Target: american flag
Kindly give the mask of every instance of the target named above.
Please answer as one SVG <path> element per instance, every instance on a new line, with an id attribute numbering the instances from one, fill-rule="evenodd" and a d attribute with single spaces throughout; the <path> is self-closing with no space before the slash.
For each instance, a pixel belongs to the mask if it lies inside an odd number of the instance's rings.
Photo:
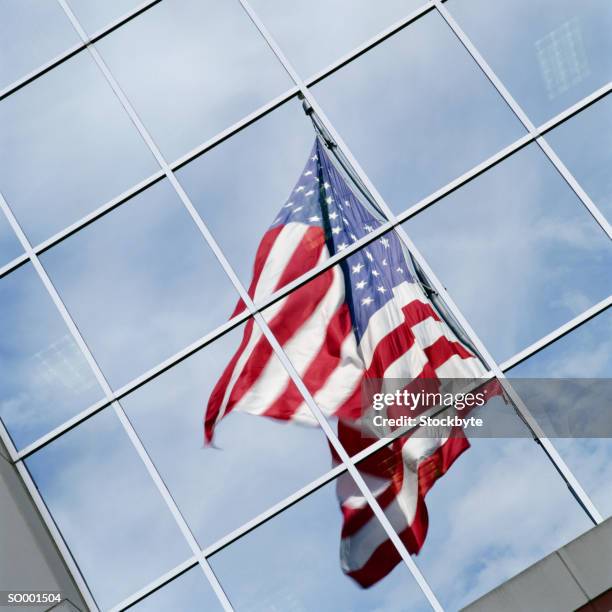
<path id="1" fill-rule="evenodd" d="M 268 308 L 263 316 L 325 416 L 339 418 L 338 436 L 352 455 L 373 441 L 365 439 L 356 425 L 363 413 L 362 384 L 371 379 L 404 379 L 479 378 L 485 373 L 481 362 L 464 346 L 432 305 L 420 283 L 415 278 L 407 255 L 394 231 L 368 244 Z M 382 216 L 357 196 L 330 157 L 318 136 L 305 167 L 291 194 L 259 244 L 248 294 L 257 302 L 372 232 L 383 223 Z M 406 436 L 397 440 L 359 468 L 411 553 L 421 549 L 427 528 L 427 515 L 423 500 L 426 492 L 469 444 L 460 431 L 425 437 Z M 246 324 L 240 346 L 223 373 L 210 396 L 205 416 L 205 439 L 210 443 L 216 424 L 232 410 L 314 425 L 318 423 L 253 319 Z M 364 587 L 381 580 L 401 559 L 363 497 L 347 477 L 337 481 L 338 498 L 344 519 L 341 540 L 342 569 Z M 232 316 L 246 309 L 241 299 Z"/>

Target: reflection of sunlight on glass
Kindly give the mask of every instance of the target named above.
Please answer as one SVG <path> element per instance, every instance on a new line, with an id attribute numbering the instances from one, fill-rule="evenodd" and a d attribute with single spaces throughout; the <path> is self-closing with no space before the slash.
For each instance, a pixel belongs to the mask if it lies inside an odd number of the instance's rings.
<path id="1" fill-rule="evenodd" d="M 63 387 L 74 394 L 78 394 L 96 385 L 95 381 L 82 354 L 73 339 L 68 335 L 64 335 L 44 349 L 34 354 L 31 359 L 36 363 L 35 370 L 40 372 L 40 377 L 51 387 Z"/>
<path id="2" fill-rule="evenodd" d="M 580 27 L 576 18 L 568 21 L 535 42 L 535 46 L 539 65 L 550 101 L 573 87 L 586 78 L 590 73 Z"/>

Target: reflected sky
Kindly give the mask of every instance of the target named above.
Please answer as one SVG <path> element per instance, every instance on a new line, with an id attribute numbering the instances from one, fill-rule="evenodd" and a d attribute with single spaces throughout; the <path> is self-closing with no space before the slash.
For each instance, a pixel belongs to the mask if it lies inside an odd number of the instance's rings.
<path id="1" fill-rule="evenodd" d="M 215 432 L 214 447 L 204 447 L 203 419 L 208 397 L 238 346 L 243 330 L 241 326 L 120 401 L 202 547 L 206 547 L 331 469 L 331 458 L 325 437 L 318 428 L 299 426 L 249 414 L 232 412 L 220 422 Z"/>
<path id="2" fill-rule="evenodd" d="M 532 377 L 539 378 L 612 378 L 612 310 L 609 309 L 508 372 L 508 376 L 512 378 Z M 588 438 L 571 439 L 563 438 L 554 440 L 555 445 L 590 496 L 597 507 L 604 516 L 612 516 L 612 439 Z M 588 389 L 583 389 L 581 418 L 585 419 L 594 418 L 583 410 L 590 402 L 595 415 L 601 415 L 602 410 L 609 410 L 609 406 L 602 406 L 596 399 L 595 392 L 590 400 Z M 573 410 L 575 406 L 567 406 L 564 397 L 559 397 L 559 410 Z"/>
<path id="3" fill-rule="evenodd" d="M 42 2 L 38 0 L 4 0 L 1 5 L 2 17 L 0 24 L 0 90 L 16 81 L 69 48 L 80 40 L 58 2 Z"/>
<path id="4" fill-rule="evenodd" d="M 510 578 L 589 528 L 592 524 L 569 493 L 565 485 L 510 404 L 497 396 L 470 414 L 495 422 L 505 432 L 514 431 L 503 438 L 481 437 L 481 431 L 472 436 L 467 432 L 468 445 L 453 431 L 450 436 L 448 428 L 436 428 L 432 431 L 419 430 L 393 449 L 386 447 L 358 464 L 358 469 L 376 496 L 390 521 L 411 552 L 417 552 L 413 557 L 446 610 L 457 610 Z M 433 488 L 423 491 L 425 510 L 417 501 L 416 476 L 418 471 L 421 486 L 433 478 Z M 389 502 L 399 480 L 406 489 L 398 498 L 404 503 Z M 423 546 L 419 549 L 424 528 L 426 535 Z"/>
<path id="5" fill-rule="evenodd" d="M 609 294 L 610 255 L 600 229 L 536 147 L 531 145 L 410 221 L 407 229 L 496 358 L 506 358 Z M 40 257 L 112 387 L 117 388 L 228 319 L 237 294 L 169 185 L 160 182 Z M 434 11 L 317 86 L 314 94 L 384 196 L 398 212 L 523 135 L 521 125 Z M 232 413 L 219 425 L 215 448 L 202 448 L 202 419 L 207 396 L 239 342 L 240 327 L 121 401 L 201 546 L 208 545 L 329 469 L 331 458 L 321 430 Z M 237 3 L 166 0 L 96 44 L 166 157 L 176 158 L 285 90 L 292 84 Z M 81 53 L 0 103 L 0 188 L 32 243 L 42 241 L 157 170 L 155 162 L 89 56 Z M 417 561 L 450 609 L 466 604 L 590 526 L 532 440 L 476 440 L 429 496 L 430 534 Z M 108 408 L 28 459 L 28 467 L 100 604 L 110 606 L 191 555 L 113 412 Z M 213 566 L 237 609 L 428 609 L 403 564 L 372 590 L 361 591 L 343 574 L 338 560 L 341 517 L 331 484 L 213 557 Z M 535 122 L 544 120 L 610 79 L 609 7 L 601 0 L 579 6 L 571 2 L 450 0 L 448 6 Z M 182 168 L 177 175 L 244 283 L 249 281 L 256 247 L 301 173 L 315 134 L 294 100 Z M 0 280 L 1 417 L 20 449 L 99 399 L 102 392 L 29 263 Z M 290 17 L 282 3 L 253 2 L 304 77 L 411 10 L 417 2 L 394 0 L 380 7 L 341 1 L 294 6 Z M 77 37 L 55 3 L 13 2 L 1 25 L 0 88 L 75 42 Z M 610 211 L 609 99 L 604 99 L 546 136 L 601 209 Z M 513 371 L 520 376 L 610 376 L 609 313 L 589 323 Z M 598 440 L 562 441 L 556 445 L 603 513 L 612 514 L 610 443 Z M 145 610 L 215 606 L 216 601 L 197 567 L 138 605 Z M 89 32 L 134 7 L 134 0 L 69 0 Z M 4 217 L 0 215 L 0 266 L 22 252 Z M 328 27 L 320 28 L 312 15 L 327 13 Z M 497 23 L 507 25 L 508 34 L 500 38 Z"/>
<path id="6" fill-rule="evenodd" d="M 448 0 L 446 6 L 513 96 L 536 124 L 542 123 L 609 81 L 612 76 L 612 39 L 609 34 L 612 27 L 612 6 L 608 0 L 590 0 L 584 3 L 568 0 Z"/>
<path id="7" fill-rule="evenodd" d="M 0 302 L 2 309 L 0 320 L 0 369 L 2 373 L 0 387 L 0 415 L 17 448 L 22 448 L 102 398 L 103 393 L 83 355 L 70 334 L 33 267 L 27 263 L 0 280 Z"/>
<path id="8" fill-rule="evenodd" d="M 609 270 L 612 264 L 612 253 L 608 239 L 579 200 L 536 145 L 531 144 L 404 224 L 408 232 L 494 357 L 501 361 L 522 349 L 608 295 L 611 287 Z"/>
<path id="9" fill-rule="evenodd" d="M 437 481 L 427 498 L 430 528 L 423 548 L 415 560 L 446 608 L 455 610 L 469 603 L 592 527 L 592 523 L 573 499 L 552 465 L 531 438 L 507 440 L 478 438 L 470 440 L 471 446 L 453 465 L 449 473 Z"/>
<path id="10" fill-rule="evenodd" d="M 400 212 L 471 168 L 525 133 L 518 121 L 437 13 L 430 12 L 394 36 L 313 88 L 313 92 L 323 109 L 384 197 L 396 212 Z"/>
<path id="11" fill-rule="evenodd" d="M 608 96 L 546 134 L 546 139 L 607 219 L 612 223 L 612 174 L 609 170 L 612 166 L 612 140 L 609 136 L 612 132 L 612 94 Z"/>
<path id="12" fill-rule="evenodd" d="M 248 286 L 251 279 L 255 255 L 261 239 L 277 216 L 279 210 L 290 194 L 305 164 L 314 140 L 314 131 L 299 102 L 292 100 L 195 160 L 177 172 L 177 176 L 199 212 L 225 253 L 243 283 Z"/>
<path id="13" fill-rule="evenodd" d="M 412 12 L 424 4 L 424 0 L 387 0 L 382 3 L 373 3 L 368 0 L 312 0 L 308 3 L 288 2 L 281 0 L 251 0 L 250 3 L 285 53 L 296 70 L 305 78 L 324 68 L 359 45 Z M 319 15 L 324 21 L 324 26 L 304 27 L 312 22 Z"/>
<path id="14" fill-rule="evenodd" d="M 413 612 L 425 612 L 431 609 L 405 565 L 401 563 L 385 578 L 369 589 L 363 589 L 341 571 L 339 550 L 342 518 L 335 492 L 335 483 L 330 483 L 210 558 L 211 566 L 235 609 L 242 611 L 267 610 L 291 610 L 297 612 L 313 610 L 329 611 L 346 610 L 356 611 L 409 610 Z"/>
<path id="15" fill-rule="evenodd" d="M 178 527 L 112 409 L 108 408 L 26 459 L 26 464 L 43 498 L 71 551 L 84 574 L 96 600 L 101 607 L 110 607 L 191 556 L 191 552 Z"/>
<path id="16" fill-rule="evenodd" d="M 191 569 L 129 609 L 135 612 L 166 612 L 170 610 L 179 610 L 183 612 L 196 612 L 204 610 L 210 612 L 223 609 L 205 576 L 201 568 L 198 566 Z"/>
<path id="17" fill-rule="evenodd" d="M 103 28 L 111 22 L 136 8 L 144 2 L 141 0 L 104 0 L 104 2 L 100 2 L 96 0 L 66 0 L 68 4 L 87 33 L 91 34 Z"/>
<path id="18" fill-rule="evenodd" d="M 0 189 L 31 243 L 37 244 L 118 195 L 157 170 L 158 166 L 88 53 L 82 52 L 24 88 L 0 102 Z"/>
<path id="19" fill-rule="evenodd" d="M 149 369 L 227 320 L 238 297 L 220 265 L 167 181 L 162 181 L 42 255 L 41 260 L 111 385 L 116 388 Z"/>
<path id="20" fill-rule="evenodd" d="M 96 44 L 98 49 L 162 151 L 169 160 L 173 160 L 243 117 L 289 88 L 292 83 L 238 2 L 220 2 L 216 0 L 165 0 Z"/>
<path id="21" fill-rule="evenodd" d="M 0 211 L 0 267 L 22 254 L 23 250 L 15 234 L 6 217 L 2 211 Z"/>

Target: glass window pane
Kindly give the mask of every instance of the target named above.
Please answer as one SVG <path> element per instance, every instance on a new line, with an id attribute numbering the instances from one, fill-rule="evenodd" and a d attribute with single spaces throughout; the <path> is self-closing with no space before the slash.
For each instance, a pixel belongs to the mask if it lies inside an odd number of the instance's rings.
<path id="1" fill-rule="evenodd" d="M 559 378 L 612 379 L 612 311 L 608 310 L 588 322 L 508 372 L 510 378 Z M 612 441 L 608 438 L 557 438 L 552 441 L 604 517 L 612 515 Z M 570 413 L 587 424 L 595 418 L 606 418 L 609 424 L 609 406 L 602 402 L 598 389 L 588 380 L 580 388 L 579 402 L 573 404 L 572 399 L 576 392 L 575 385 L 570 381 L 566 396 L 559 386 L 559 395 L 556 399 L 560 415 Z M 529 405 L 529 396 L 522 395 L 525 402 Z"/>
<path id="2" fill-rule="evenodd" d="M 545 135 L 548 141 L 609 222 L 612 222 L 612 174 L 609 170 L 612 166 L 612 140 L 609 135 L 612 131 L 612 95 L 605 98 Z"/>
<path id="3" fill-rule="evenodd" d="M 241 7 L 239 3 L 195 0 L 182 1 L 171 0 L 160 3 L 98 43 L 99 50 L 165 155 L 172 161 L 291 87 L 289 78 Z"/>
<path id="4" fill-rule="evenodd" d="M 402 211 L 479 163 L 522 135 L 523 129 L 514 116 L 438 14 L 430 12 L 391 38 L 345 67 L 314 88 L 315 95 L 341 135 L 384 197 L 396 211 Z"/>
<path id="5" fill-rule="evenodd" d="M 249 286 L 258 245 L 286 202 L 302 172 L 311 150 L 315 135 L 310 122 L 297 100 L 292 100 L 177 171 L 178 178 L 244 284 Z"/>
<path id="6" fill-rule="evenodd" d="M 143 3 L 142 0 L 106 0 L 102 3 L 95 0 L 70 0 L 70 6 L 75 15 L 85 30 L 90 34 L 97 32 L 115 20 L 120 18 L 134 10 Z"/>
<path id="7" fill-rule="evenodd" d="M 31 242 L 38 243 L 64 228 L 153 173 L 159 168 L 108 85 L 88 54 L 83 52 L 14 94 L 0 102 L 0 189 Z"/>
<path id="8" fill-rule="evenodd" d="M 303 77 L 307 77 L 324 68 L 392 24 L 405 17 L 425 3 L 421 0 L 388 0 L 383 3 L 374 4 L 366 0 L 317 0 L 306 3 L 288 3 L 281 0 L 254 0 L 251 4 L 288 57 L 289 60 Z M 316 15 L 324 22 L 324 26 L 304 27 L 312 22 Z"/>
<path id="9" fill-rule="evenodd" d="M 0 267 L 22 254 L 23 250 L 13 230 L 4 214 L 0 210 Z"/>
<path id="10" fill-rule="evenodd" d="M 121 400 L 123 406 L 184 516 L 202 547 L 208 546 L 331 469 L 331 460 L 324 433 L 316 427 L 305 427 L 257 415 L 274 386 L 269 379 L 265 389 L 253 383 L 243 395 L 231 395 L 226 415 L 214 430 L 213 446 L 204 446 L 203 420 L 209 405 L 211 410 L 219 393 L 224 394 L 228 388 L 223 373 L 239 346 L 244 329 L 242 325 Z M 274 378 L 292 395 L 298 394 L 275 356 L 271 355 L 268 367 L 275 370 Z M 252 371 L 245 363 L 241 381 L 246 385 Z M 261 339 L 259 355 L 271 352 L 268 343 Z M 253 337 L 261 337 L 256 324 L 252 329 Z"/>
<path id="11" fill-rule="evenodd" d="M 536 145 L 529 145 L 405 223 L 408 232 L 494 357 L 504 360 L 610 294 L 609 270 L 612 263 L 612 253 L 606 236 L 552 165 Z"/>
<path id="12" fill-rule="evenodd" d="M 235 609 L 262 610 L 351 610 L 356 612 L 376 609 L 385 610 L 408 610 L 422 612 L 431 609 L 407 568 L 391 547 L 378 561 L 375 570 L 383 575 L 377 583 L 366 589 L 361 587 L 354 578 L 343 572 L 343 564 L 347 559 L 347 552 L 341 537 L 343 520 L 337 495 L 342 493 L 341 487 L 350 489 L 352 481 L 348 475 L 337 483 L 331 483 L 307 497 L 213 556 L 208 560 Z M 373 517 L 371 526 L 378 537 L 382 535 L 377 519 Z"/>
<path id="13" fill-rule="evenodd" d="M 111 385 L 118 387 L 185 347 L 229 318 L 236 295 L 223 270 L 170 185 L 163 180 L 43 254 L 41 259 Z"/>
<path id="14" fill-rule="evenodd" d="M 0 279 L 0 302 L 2 306 L 2 315 L 0 319 L 0 370 L 2 374 L 2 383 L 0 387 L 0 415 L 18 449 L 26 446 L 103 397 L 103 393 L 85 359 L 69 332 L 31 264 L 26 264 Z"/>
<path id="15" fill-rule="evenodd" d="M 40 2 L 40 0 L 4 0 L 1 5 L 2 15 L 0 22 L 0 81 L 0 90 L 21 78 L 57 56 L 80 41 L 79 37 L 57 2 Z"/>
<path id="16" fill-rule="evenodd" d="M 609 34 L 612 27 L 612 7 L 607 0 L 591 0 L 587 2 L 576 2 L 572 0 L 501 0 L 493 3 L 488 0 L 449 0 L 446 5 L 466 33 L 532 120 L 539 125 L 609 81 L 612 75 L 612 40 Z M 501 27 L 505 35 L 499 36 Z"/>
<path id="17" fill-rule="evenodd" d="M 522 439 L 473 437 L 469 441 L 458 432 L 452 434 L 437 427 L 437 439 L 418 433 L 383 449 L 358 465 L 361 474 L 371 487 L 393 526 L 404 542 L 445 609 L 458 610 L 593 526 L 574 499 L 552 465 L 516 416 L 512 416 L 513 408 L 496 399 L 523 432 Z M 491 407 L 488 403 L 481 409 L 484 415 Z"/>
<path id="18" fill-rule="evenodd" d="M 317 147 L 312 124 L 297 101 L 291 101 L 179 170 L 178 176 L 227 255 L 245 285 L 250 287 L 252 278 L 258 277 L 257 290 L 251 292 L 259 301 L 316 266 L 329 252 L 331 239 L 339 246 L 360 238 L 379 225 L 381 217 L 357 213 L 357 208 L 372 209 L 357 199 L 358 192 L 340 173 L 334 155 L 322 145 Z M 347 212 L 352 205 L 358 222 L 349 233 L 341 231 L 342 218 L 355 217 Z"/>
<path id="19" fill-rule="evenodd" d="M 176 610 L 182 612 L 196 612 L 204 610 L 210 612 L 223 609 L 200 567 L 194 567 L 171 582 L 139 602 L 130 609 L 136 612 L 166 612 L 170 610 Z"/>
<path id="20" fill-rule="evenodd" d="M 112 409 L 107 408 L 62 436 L 27 459 L 26 464 L 50 512 L 100 607 L 107 609 L 190 557 L 192 553 L 173 518 Z"/>
<path id="21" fill-rule="evenodd" d="M 426 292 L 410 257 L 395 232 L 389 232 L 353 253 L 340 263 L 326 270 L 271 306 L 262 311 L 262 315 L 321 410 L 340 431 L 342 420 L 354 420 L 362 417 L 374 393 L 379 393 L 384 383 L 390 387 L 399 380 L 448 378 L 469 379 L 483 377 L 485 369 L 443 304 Z M 287 401 L 284 407 L 285 416 L 300 422 L 306 419 L 300 403 Z M 271 389 L 278 383 L 270 376 L 267 383 Z"/>

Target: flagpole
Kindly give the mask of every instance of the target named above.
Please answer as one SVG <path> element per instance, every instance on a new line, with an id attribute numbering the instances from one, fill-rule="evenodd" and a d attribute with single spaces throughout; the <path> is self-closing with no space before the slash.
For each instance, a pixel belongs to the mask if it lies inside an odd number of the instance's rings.
<path id="1" fill-rule="evenodd" d="M 343 159 L 341 151 L 329 133 L 318 118 L 313 108 L 303 96 L 298 93 L 298 97 L 302 100 L 302 106 L 305 113 L 310 119 L 316 133 L 325 144 L 341 167 L 347 177 L 357 188 L 364 197 L 369 205 L 377 212 L 384 221 L 388 221 L 387 217 L 378 206 L 367 188 L 357 176 L 347 160 Z M 440 315 L 455 333 L 480 360 L 485 365 L 485 361 L 459 325 L 449 313 L 446 307 L 442 309 L 438 302 L 438 293 L 430 284 L 423 271 L 417 266 L 412 254 L 401 244 L 407 256 L 407 262 L 413 269 L 415 278 Z"/>
<path id="2" fill-rule="evenodd" d="M 321 138 L 336 160 L 340 165 L 351 182 L 354 184 L 364 197 L 369 205 L 386 221 L 388 220 L 386 216 L 376 203 L 373 197 L 363 183 L 355 174 L 348 163 L 343 157 L 339 148 L 329 133 L 319 120 L 313 108 L 304 97 L 298 94 L 298 96 L 302 101 L 302 106 L 305 113 L 310 119 L 313 125 L 315 131 Z"/>

